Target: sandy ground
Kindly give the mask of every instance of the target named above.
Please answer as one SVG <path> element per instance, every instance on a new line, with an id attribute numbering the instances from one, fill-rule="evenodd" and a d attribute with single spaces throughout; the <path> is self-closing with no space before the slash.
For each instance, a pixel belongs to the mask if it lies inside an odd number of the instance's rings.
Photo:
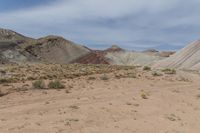
<path id="1" fill-rule="evenodd" d="M 66 89 L 60 90 L 31 90 L 12 93 L 6 96 L 0 97 L 0 133 L 200 133 L 200 83 L 197 82 L 199 76 L 195 74 L 192 78 L 192 81 L 178 80 L 174 76 L 162 77 L 141 76 L 140 78 L 123 78 L 119 79 L 112 77 L 112 74 L 108 74 L 110 80 L 106 81 L 98 79 L 99 75 L 94 75 L 95 80 L 88 80 L 87 77 L 83 77 L 76 79 L 65 80 Z M 1 85 L 1 88 L 6 87 Z M 17 86 L 19 84 L 13 84 Z"/>

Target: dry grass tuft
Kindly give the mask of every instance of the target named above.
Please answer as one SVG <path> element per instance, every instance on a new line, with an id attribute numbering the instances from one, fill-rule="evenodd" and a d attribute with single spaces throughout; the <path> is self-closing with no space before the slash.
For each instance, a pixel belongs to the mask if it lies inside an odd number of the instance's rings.
<path id="1" fill-rule="evenodd" d="M 64 89 L 65 87 L 66 86 L 62 83 L 61 82 L 60 80 L 56 80 L 54 81 L 50 81 L 48 85 L 49 88 L 52 89 Z"/>
<path id="2" fill-rule="evenodd" d="M 152 70 L 150 69 L 152 68 L 148 66 L 144 66 L 143 69 L 143 70 L 148 71 Z"/>
<path id="3" fill-rule="evenodd" d="M 176 74 L 176 70 L 175 69 L 171 69 L 167 68 L 168 69 L 163 69 L 162 72 L 164 72 L 166 74 Z"/>
<path id="4" fill-rule="evenodd" d="M 32 83 L 33 88 L 38 89 L 45 89 L 45 82 L 42 80 L 37 80 Z"/>

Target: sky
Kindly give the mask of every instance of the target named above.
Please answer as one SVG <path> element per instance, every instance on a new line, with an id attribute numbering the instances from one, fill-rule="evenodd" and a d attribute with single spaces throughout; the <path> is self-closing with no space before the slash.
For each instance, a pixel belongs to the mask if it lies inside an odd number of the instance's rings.
<path id="1" fill-rule="evenodd" d="M 30 37 L 37 38 L 49 35 L 58 35 L 82 45 L 85 45 L 91 48 L 98 49 L 103 49 L 109 47 L 114 44 L 118 45 L 123 48 L 131 50 L 141 50 L 154 48 L 160 50 L 178 50 L 194 40 L 200 39 L 200 7 L 199 9 L 200 0 L 0 0 L 0 28 L 10 29 Z"/>

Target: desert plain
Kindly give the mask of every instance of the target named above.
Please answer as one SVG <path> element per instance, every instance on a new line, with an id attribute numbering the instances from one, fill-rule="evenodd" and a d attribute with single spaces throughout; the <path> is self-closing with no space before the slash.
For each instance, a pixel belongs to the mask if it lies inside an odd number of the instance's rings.
<path id="1" fill-rule="evenodd" d="M 24 64 L 22 65 L 1 65 L 0 68 L 1 79 L 0 84 L 0 132 L 3 133 L 199 133 L 200 129 L 200 80 L 199 72 L 195 71 L 171 70 L 152 69 L 148 67 L 120 66 L 102 65 L 87 65 L 75 64 L 67 65 L 45 64 Z M 61 88 L 52 88 L 48 86 L 49 82 L 56 80 L 63 85 Z M 40 88 L 33 84 L 38 81 L 42 81 L 44 85 Z"/>

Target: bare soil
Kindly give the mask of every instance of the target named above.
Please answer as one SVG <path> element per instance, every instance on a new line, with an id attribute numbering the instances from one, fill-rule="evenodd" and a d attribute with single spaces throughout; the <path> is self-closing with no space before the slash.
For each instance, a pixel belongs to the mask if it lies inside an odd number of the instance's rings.
<path id="1" fill-rule="evenodd" d="M 73 78 L 64 78 L 60 79 L 66 87 L 60 90 L 46 89 L 39 90 L 32 87 L 32 80 L 19 80 L 14 83 L 0 83 L 0 89 L 2 94 L 6 94 L 0 97 L 0 132 L 3 133 L 199 133 L 200 129 L 200 86 L 198 73 L 190 72 L 177 71 L 177 74 L 169 75 L 163 73 L 159 76 L 152 75 L 152 71 L 145 71 L 140 68 L 130 69 L 129 68 L 125 69 L 120 68 L 110 72 L 104 71 L 98 74 L 94 73 L 83 75 Z M 48 83 L 50 79 L 45 79 L 45 82 Z M 95 71 L 98 67 L 93 66 Z M 159 70 L 155 72 L 161 73 Z"/>

